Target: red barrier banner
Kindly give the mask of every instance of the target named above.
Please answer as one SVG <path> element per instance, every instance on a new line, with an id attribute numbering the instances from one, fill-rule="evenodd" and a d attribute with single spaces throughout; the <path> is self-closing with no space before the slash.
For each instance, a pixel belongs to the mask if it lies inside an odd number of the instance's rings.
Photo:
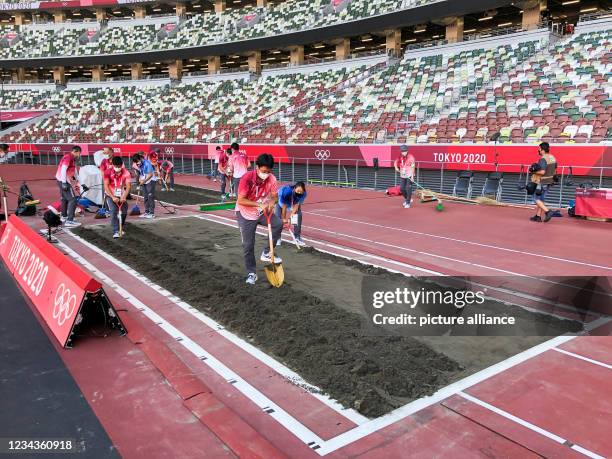
<path id="1" fill-rule="evenodd" d="M 0 256 L 23 291 L 34 305 L 47 325 L 63 347 L 71 347 L 74 327 L 82 320 L 81 312 L 89 296 L 104 297 L 101 283 L 88 274 L 61 252 L 50 244 L 42 236 L 13 214 L 5 225 L 0 237 Z M 116 316 L 114 309 L 109 312 L 111 317 Z M 124 330 L 119 320 L 120 328 Z"/>
<path id="2" fill-rule="evenodd" d="M 48 113 L 48 110 L 40 110 L 36 111 L 30 110 L 17 110 L 5 111 L 3 110 L 0 114 L 0 121 L 5 122 L 22 122 Z"/>
<path id="3" fill-rule="evenodd" d="M 415 158 L 421 169 L 492 171 L 515 173 L 519 172 L 538 160 L 537 145 L 531 144 L 413 144 L 408 145 L 409 151 Z M 240 148 L 252 160 L 262 153 L 272 154 L 277 162 L 315 165 L 323 163 L 333 166 L 372 166 L 376 157 L 380 167 L 392 167 L 395 160 L 400 154 L 400 145 L 376 144 L 368 145 L 330 144 L 241 144 Z M 569 167 L 573 167 L 571 174 L 578 176 L 612 176 L 612 146 L 605 144 L 552 144 L 551 153 L 556 157 L 559 169 L 566 168 L 565 174 L 569 173 Z M 145 153 L 159 149 L 162 156 L 176 160 L 181 157 L 186 160 L 197 159 L 210 159 L 214 157 L 216 147 L 228 148 L 229 144 L 161 144 L 145 143 L 123 144 L 111 143 L 109 144 L 75 144 L 81 146 L 83 155 L 90 155 L 104 146 L 110 146 L 117 155 L 126 157 L 141 151 Z M 11 151 L 30 151 L 35 155 L 60 155 L 70 151 L 71 144 L 10 144 Z"/>

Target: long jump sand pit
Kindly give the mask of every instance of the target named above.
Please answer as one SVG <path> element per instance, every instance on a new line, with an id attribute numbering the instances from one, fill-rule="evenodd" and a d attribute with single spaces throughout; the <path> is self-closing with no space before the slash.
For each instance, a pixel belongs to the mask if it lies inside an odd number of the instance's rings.
<path id="1" fill-rule="evenodd" d="M 373 280 L 390 285 L 399 282 L 414 282 L 414 279 L 312 250 L 298 251 L 284 241 L 279 253 L 283 258 L 286 281 L 280 290 L 270 287 L 263 272 L 263 264 L 258 261 L 259 281 L 255 286 L 246 286 L 240 235 L 236 228 L 193 217 L 144 223 L 129 221 L 124 239 L 113 240 L 109 226 L 80 227 L 76 233 L 132 267 L 285 364 L 345 406 L 354 408 L 368 417 L 380 416 L 415 399 L 434 393 L 437 389 L 502 360 L 547 339 L 542 337 L 453 337 L 370 336 L 363 333 L 362 324 L 365 316 L 361 288 L 364 282 Z M 577 323 L 547 317 L 521 310 L 521 321 L 544 321 L 553 336 L 576 330 Z M 256 247 L 257 259 L 267 239 L 260 235 Z"/>
<path id="2" fill-rule="evenodd" d="M 158 185 L 156 193 L 156 198 L 161 201 L 177 205 L 193 205 L 219 202 L 221 199 L 221 193 L 218 191 L 201 188 L 192 187 L 178 184 L 174 186 L 174 191 L 167 191 L 163 190 L 163 185 L 159 184 Z M 229 181 L 226 189 L 229 190 Z"/>

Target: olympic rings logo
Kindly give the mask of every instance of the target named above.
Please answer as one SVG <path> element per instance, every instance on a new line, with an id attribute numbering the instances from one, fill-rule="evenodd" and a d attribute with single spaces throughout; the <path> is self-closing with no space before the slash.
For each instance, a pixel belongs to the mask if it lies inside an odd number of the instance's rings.
<path id="1" fill-rule="evenodd" d="M 331 157 L 331 153 L 330 150 L 315 150 L 315 156 L 318 160 L 323 161 L 328 159 Z"/>
<path id="2" fill-rule="evenodd" d="M 165 150 L 166 153 L 169 154 L 174 154 L 174 147 L 166 147 Z"/>
<path id="3" fill-rule="evenodd" d="M 61 147 L 57 146 L 53 146 L 55 147 L 52 147 L 52 152 L 57 153 L 61 152 Z"/>
<path id="4" fill-rule="evenodd" d="M 54 301 L 53 318 L 57 320 L 58 325 L 61 327 L 73 314 L 76 308 L 76 300 L 77 302 L 76 294 L 74 294 L 66 287 L 64 283 L 61 283 L 57 289 Z"/>

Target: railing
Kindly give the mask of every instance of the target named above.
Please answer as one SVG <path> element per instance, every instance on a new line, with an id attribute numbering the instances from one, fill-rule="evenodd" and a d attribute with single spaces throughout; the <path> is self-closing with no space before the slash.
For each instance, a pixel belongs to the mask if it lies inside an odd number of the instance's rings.
<path id="1" fill-rule="evenodd" d="M 608 9 L 608 10 L 599 11 L 599 12 L 581 15 L 578 22 L 580 23 L 592 21 L 607 18 L 612 18 L 612 9 Z"/>
<path id="2" fill-rule="evenodd" d="M 277 163 L 274 173 L 281 182 L 294 182 L 300 180 L 313 185 L 367 189 L 381 191 L 400 184 L 400 177 L 394 169 L 390 160 L 380 160 L 378 170 L 374 168 L 362 159 L 319 160 L 311 158 L 293 158 L 288 161 Z M 581 187 L 612 188 L 612 167 L 561 166 L 558 170 L 560 181 L 549 191 L 547 200 L 549 204 L 560 208 L 565 207 L 575 196 L 575 189 Z M 501 183 L 501 202 L 523 204 L 531 204 L 531 197 L 526 194 L 525 187 L 529 181 L 528 164 L 491 164 L 477 164 L 479 170 L 474 170 L 473 189 L 473 197 L 482 196 L 487 175 L 496 170 L 510 168 L 521 172 L 506 172 Z M 452 195 L 459 169 L 455 167 L 451 168 L 440 163 L 420 161 L 416 163 L 416 182 L 425 189 Z M 165 153 L 165 157 L 169 158 L 175 166 L 175 172 L 184 174 L 205 176 L 210 174 L 214 167 L 213 160 L 190 155 L 170 154 Z M 25 150 L 10 155 L 9 164 L 57 165 L 62 157 L 62 153 L 44 150 L 33 156 L 24 144 Z M 92 155 L 81 157 L 81 166 L 94 164 Z M 131 168 L 131 158 L 127 157 L 127 166 Z M 489 171 L 479 171 L 484 166 L 488 167 Z M 462 170 L 470 170 L 470 164 Z"/>

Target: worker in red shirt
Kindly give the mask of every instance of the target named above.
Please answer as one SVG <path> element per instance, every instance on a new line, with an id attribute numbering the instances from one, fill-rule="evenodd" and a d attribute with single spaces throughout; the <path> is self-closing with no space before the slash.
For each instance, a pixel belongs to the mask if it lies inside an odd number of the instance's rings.
<path id="1" fill-rule="evenodd" d="M 102 149 L 104 157 L 101 162 L 99 168 L 101 173 L 102 181 L 101 186 L 104 187 L 104 183 L 103 183 L 105 175 L 107 170 L 111 168 L 111 161 L 114 153 L 111 147 L 106 146 Z M 110 211 L 107 206 L 106 199 L 103 205 L 104 213 L 108 218 Z"/>
<path id="2" fill-rule="evenodd" d="M 405 208 L 410 208 L 412 199 L 413 187 L 415 176 L 416 161 L 413 155 L 408 153 L 408 145 L 401 145 L 400 149 L 401 153 L 400 157 L 396 160 L 394 164 L 396 172 L 400 174 L 400 190 L 405 200 L 403 206 Z"/>
<path id="3" fill-rule="evenodd" d="M 217 169 L 220 182 L 220 190 L 222 199 L 226 198 L 225 194 L 228 174 L 228 170 L 229 158 L 225 151 L 224 152 L 221 148 L 218 152 L 218 167 Z"/>
<path id="4" fill-rule="evenodd" d="M 81 153 L 81 147 L 77 146 L 73 146 L 70 153 L 65 154 L 59 162 L 55 177 L 57 181 L 60 190 L 61 210 L 61 219 L 65 227 L 71 228 L 81 226 L 74 219 L 77 200 L 79 193 L 79 185 L 76 176 L 76 159 L 80 157 Z"/>
<path id="5" fill-rule="evenodd" d="M 231 147 L 231 158 L 230 160 L 232 173 L 233 193 L 233 197 L 236 197 L 237 192 L 240 180 L 247 173 L 248 169 L 251 165 L 246 153 L 243 151 L 241 151 L 238 143 L 232 143 L 230 149 Z"/>
<path id="6" fill-rule="evenodd" d="M 266 214 L 270 215 L 271 221 L 273 245 L 281 238 L 283 224 L 281 220 L 273 211 L 277 201 L 278 183 L 272 172 L 274 165 L 274 158 L 269 154 L 261 154 L 256 161 L 256 169 L 248 172 L 242 176 L 238 188 L 238 197 L 236 207 L 237 218 L 242 240 L 244 260 L 247 272 L 247 284 L 255 284 L 257 280 L 256 267 L 256 261 L 254 253 L 255 238 L 258 225 L 268 226 Z M 267 246 L 261 254 L 260 260 L 264 262 L 271 262 L 271 257 Z M 275 255 L 274 263 L 280 263 L 283 261 Z"/>
<path id="7" fill-rule="evenodd" d="M 122 158 L 117 156 L 112 158 L 111 165 L 106 171 L 104 178 L 104 187 L 107 205 L 111 212 L 111 223 L 113 231 L 113 238 L 120 238 L 118 214 L 121 213 L 122 225 L 123 226 L 127 217 L 128 207 L 126 203 L 131 187 L 131 176 L 128 170 L 124 166 Z"/>
<path id="8" fill-rule="evenodd" d="M 161 163 L 159 168 L 160 172 L 160 177 L 162 181 L 165 185 L 165 189 L 169 187 L 169 191 L 174 191 L 174 172 L 173 174 L 174 164 L 170 160 L 164 159 Z"/>

